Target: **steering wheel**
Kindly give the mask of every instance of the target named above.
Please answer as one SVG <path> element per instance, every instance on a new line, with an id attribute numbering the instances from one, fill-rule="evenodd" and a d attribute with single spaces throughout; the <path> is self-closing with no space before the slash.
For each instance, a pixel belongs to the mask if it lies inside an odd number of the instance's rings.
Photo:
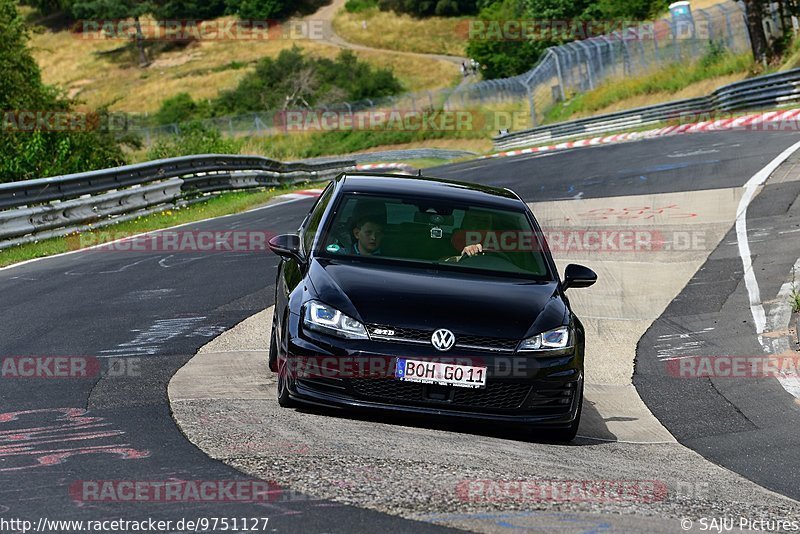
<path id="1" fill-rule="evenodd" d="M 509 257 L 507 253 L 501 251 L 493 250 L 484 250 L 472 256 L 466 255 L 460 256 L 458 261 L 462 262 L 465 261 L 473 261 L 481 258 L 487 255 L 492 255 L 500 258 L 514 265 L 514 261 Z"/>

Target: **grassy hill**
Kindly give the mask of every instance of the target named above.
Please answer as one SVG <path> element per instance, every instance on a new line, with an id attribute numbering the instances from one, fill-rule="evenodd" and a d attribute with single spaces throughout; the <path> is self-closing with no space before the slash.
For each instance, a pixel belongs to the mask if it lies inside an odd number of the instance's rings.
<path id="1" fill-rule="evenodd" d="M 201 41 L 159 53 L 151 65 L 145 68 L 138 67 L 130 52 L 111 53 L 123 45 L 125 41 L 98 38 L 86 39 L 68 31 L 50 31 L 39 27 L 32 36 L 31 45 L 42 72 L 45 83 L 58 85 L 70 95 L 79 99 L 90 109 L 107 105 L 112 111 L 153 112 L 159 108 L 161 101 L 182 92 L 186 92 L 196 99 L 213 98 L 221 90 L 234 88 L 246 73 L 253 68 L 256 61 L 265 57 L 276 57 L 280 51 L 298 45 L 310 54 L 319 57 L 333 58 L 342 50 L 339 46 L 318 40 L 283 39 L 256 41 L 249 40 Z M 391 67 L 406 89 L 412 91 L 435 89 L 452 85 L 460 79 L 456 64 L 431 58 L 404 55 L 382 50 L 355 50 L 358 57 L 377 67 Z"/>

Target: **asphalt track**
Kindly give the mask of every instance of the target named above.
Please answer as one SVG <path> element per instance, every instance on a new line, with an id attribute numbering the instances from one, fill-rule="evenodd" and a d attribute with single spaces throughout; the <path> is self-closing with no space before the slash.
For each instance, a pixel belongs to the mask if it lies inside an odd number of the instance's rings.
<path id="1" fill-rule="evenodd" d="M 788 394 L 776 379 L 747 376 L 686 379 L 666 369 L 670 358 L 697 357 L 762 356 L 764 351 L 756 335 L 753 317 L 750 312 L 735 229 L 731 230 L 684 289 L 640 340 L 634 381 L 645 403 L 678 440 L 714 462 L 729 468 L 768 488 L 800 500 L 796 466 L 800 465 L 800 400 Z M 778 306 L 788 304 L 768 300 L 778 293 L 800 255 L 800 171 L 800 158 L 796 153 L 784 165 L 784 176 L 776 175 L 753 201 L 748 210 L 748 231 L 754 269 L 769 315 Z M 788 334 L 785 324 L 762 338 L 762 343 Z M 685 417 L 688 412 L 699 417 Z"/>
<path id="2" fill-rule="evenodd" d="M 76 519 L 218 517 L 270 517 L 270 528 L 285 532 L 440 531 L 444 528 L 325 501 L 246 504 L 204 502 L 193 504 L 76 502 L 69 490 L 79 481 L 120 480 L 231 480 L 245 478 L 241 473 L 207 457 L 184 438 L 170 416 L 165 388 L 170 378 L 209 339 L 272 304 L 277 258 L 264 253 L 150 252 L 110 252 L 90 250 L 0 270 L 0 356 L 77 355 L 139 359 L 139 370 L 126 376 L 68 380 L 1 378 L 0 385 L 0 517 Z M 588 198 L 734 187 L 740 186 L 771 159 L 798 139 L 795 134 L 776 132 L 724 132 L 680 136 L 550 154 L 472 161 L 429 170 L 430 175 L 511 187 L 527 201 Z M 193 230 L 257 230 L 278 233 L 295 231 L 312 201 L 305 200 L 187 226 Z M 783 478 L 765 471 L 759 482 L 781 491 L 786 490 Z M 70 427 L 83 412 L 93 420 Z M 664 417 L 680 412 L 680 405 L 665 408 Z M 738 467 L 748 477 L 746 462 Z"/>

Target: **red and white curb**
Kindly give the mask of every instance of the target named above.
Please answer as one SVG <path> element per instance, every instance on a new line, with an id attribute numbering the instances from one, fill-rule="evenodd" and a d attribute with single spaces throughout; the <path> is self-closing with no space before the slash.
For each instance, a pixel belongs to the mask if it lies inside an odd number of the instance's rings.
<path id="1" fill-rule="evenodd" d="M 400 171 L 404 173 L 416 175 L 418 170 L 413 166 L 401 163 L 383 163 L 381 164 L 369 164 L 357 165 L 356 169 L 360 171 L 364 170 L 368 171 L 373 170 L 393 170 Z M 281 201 L 294 200 L 304 198 L 312 198 L 317 197 L 322 193 L 323 189 L 307 189 L 289 193 L 275 197 Z"/>
<path id="2" fill-rule="evenodd" d="M 291 200 L 303 198 L 311 198 L 318 197 L 322 193 L 323 189 L 306 189 L 308 190 L 303 190 L 278 196 L 277 199 L 286 200 Z"/>
<path id="3" fill-rule="evenodd" d="M 771 131 L 800 131 L 800 121 L 796 120 L 800 112 L 800 108 L 784 111 L 774 111 L 746 115 L 734 118 L 713 120 L 667 127 L 644 131 L 619 134 L 608 136 L 583 139 L 551 145 L 506 151 L 484 156 L 478 159 L 505 157 L 590 146 L 602 145 L 667 136 L 701 132 L 733 130 L 746 131 L 750 130 Z"/>

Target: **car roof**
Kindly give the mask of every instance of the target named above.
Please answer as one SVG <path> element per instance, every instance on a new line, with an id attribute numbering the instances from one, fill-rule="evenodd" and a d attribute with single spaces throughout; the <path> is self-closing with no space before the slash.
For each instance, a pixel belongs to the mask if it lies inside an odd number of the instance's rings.
<path id="1" fill-rule="evenodd" d="M 510 190 L 478 184 L 454 181 L 431 177 L 391 174 L 345 173 L 338 178 L 342 188 L 342 192 L 365 193 L 390 196 L 400 196 L 415 195 L 438 199 L 491 205 L 519 210 L 524 208 L 524 204 L 517 195 Z"/>

